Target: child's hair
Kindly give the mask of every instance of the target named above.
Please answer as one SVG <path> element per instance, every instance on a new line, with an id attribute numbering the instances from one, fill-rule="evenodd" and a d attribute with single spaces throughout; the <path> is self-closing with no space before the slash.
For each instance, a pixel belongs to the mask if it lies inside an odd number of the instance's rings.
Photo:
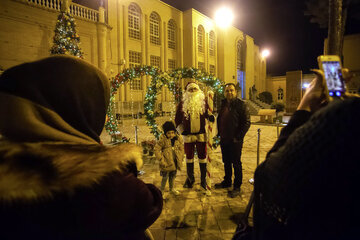
<path id="1" fill-rule="evenodd" d="M 169 131 L 175 131 L 176 133 L 176 129 L 174 123 L 171 121 L 166 121 L 162 126 L 164 134 L 165 134 Z"/>

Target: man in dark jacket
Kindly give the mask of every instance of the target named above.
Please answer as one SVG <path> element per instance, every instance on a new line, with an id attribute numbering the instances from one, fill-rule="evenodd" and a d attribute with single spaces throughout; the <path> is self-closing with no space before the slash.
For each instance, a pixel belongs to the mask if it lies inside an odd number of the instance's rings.
<path id="1" fill-rule="evenodd" d="M 231 187 L 232 181 L 232 168 L 234 168 L 234 183 L 233 190 L 229 192 L 229 196 L 233 198 L 240 195 L 240 187 L 242 183 L 242 173 L 241 154 L 244 137 L 250 126 L 250 117 L 249 112 L 244 102 L 237 98 L 235 86 L 232 82 L 225 85 L 225 98 L 222 103 L 217 122 L 220 139 L 220 143 L 225 173 L 224 179 L 221 183 L 215 184 L 215 188 L 226 188 Z"/>

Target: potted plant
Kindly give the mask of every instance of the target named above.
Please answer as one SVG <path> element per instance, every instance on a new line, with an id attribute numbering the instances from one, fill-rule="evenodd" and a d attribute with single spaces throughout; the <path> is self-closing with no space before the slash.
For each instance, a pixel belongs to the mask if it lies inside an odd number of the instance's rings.
<path id="1" fill-rule="evenodd" d="M 118 131 L 117 131 L 112 135 L 111 136 L 111 143 L 115 144 L 126 143 L 130 142 L 130 139 L 124 136 L 123 135 L 123 134 Z"/>
<path id="2" fill-rule="evenodd" d="M 148 150 L 147 141 L 145 140 L 141 142 L 141 145 L 143 149 L 143 154 L 147 154 Z"/>
<path id="3" fill-rule="evenodd" d="M 155 140 L 151 140 L 147 141 L 148 150 L 149 152 L 149 156 L 153 156 L 154 152 L 154 149 L 156 142 Z"/>

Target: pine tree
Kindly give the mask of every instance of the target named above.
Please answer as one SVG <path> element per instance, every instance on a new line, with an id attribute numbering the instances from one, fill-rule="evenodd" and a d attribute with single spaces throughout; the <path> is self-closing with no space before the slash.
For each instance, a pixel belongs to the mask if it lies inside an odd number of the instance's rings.
<path id="1" fill-rule="evenodd" d="M 58 17 L 55 29 L 54 31 L 55 33 L 53 40 L 54 45 L 50 49 L 51 54 L 69 54 L 78 57 L 83 58 L 83 54 L 79 46 L 80 42 L 80 38 L 75 29 L 76 26 L 74 18 L 66 11 L 61 11 Z"/>

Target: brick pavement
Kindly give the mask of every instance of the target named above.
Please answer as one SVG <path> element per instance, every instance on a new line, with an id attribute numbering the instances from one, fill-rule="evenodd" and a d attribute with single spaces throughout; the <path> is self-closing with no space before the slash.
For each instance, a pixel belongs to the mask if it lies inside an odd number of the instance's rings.
<path id="1" fill-rule="evenodd" d="M 260 146 L 260 163 L 264 159 L 267 151 L 271 148 L 277 137 L 277 129 L 273 126 L 260 125 L 252 124 L 245 138 L 242 155 L 243 171 L 243 183 L 241 189 L 241 195 L 236 198 L 229 198 L 227 195 L 227 189 L 212 189 L 212 196 L 206 196 L 201 193 L 199 184 L 200 180 L 199 172 L 199 165 L 195 159 L 195 177 L 196 181 L 193 189 L 184 189 L 182 186 L 186 178 L 186 165 L 184 160 L 183 169 L 179 171 L 175 180 L 175 188 L 182 193 L 178 196 L 174 196 L 168 192 L 168 184 L 166 187 L 165 193 L 164 208 L 160 216 L 157 220 L 150 228 L 153 235 L 156 240 L 212 240 L 231 239 L 236 227 L 236 223 L 244 211 L 253 188 L 253 186 L 247 181 L 252 177 L 256 167 L 257 155 L 257 139 L 258 129 L 261 129 Z M 154 158 L 144 154 L 144 165 L 143 169 L 144 173 L 140 178 L 147 183 L 152 183 L 159 187 L 161 180 L 158 164 Z M 139 141 L 153 138 L 144 122 L 140 120 L 125 120 L 122 127 L 120 129 L 126 136 L 131 138 L 134 134 L 133 125 L 138 124 Z M 220 148 L 215 150 L 215 158 L 213 162 L 212 180 L 212 184 L 222 181 L 223 175 L 223 165 L 222 165 Z M 109 138 L 105 135 L 101 136 L 105 143 Z M 166 119 L 158 119 L 160 123 Z M 258 120 L 252 116 L 252 121 Z"/>

